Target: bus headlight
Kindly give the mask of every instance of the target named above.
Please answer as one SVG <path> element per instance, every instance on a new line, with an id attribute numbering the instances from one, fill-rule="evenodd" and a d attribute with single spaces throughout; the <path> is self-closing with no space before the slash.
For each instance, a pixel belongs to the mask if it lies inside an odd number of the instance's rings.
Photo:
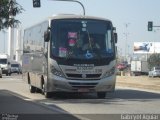
<path id="1" fill-rule="evenodd" d="M 114 73 L 115 75 L 115 67 L 114 67 L 108 71 L 104 74 L 104 77 L 108 77 L 113 75 Z"/>
<path id="2" fill-rule="evenodd" d="M 51 66 L 51 71 L 54 75 L 62 77 L 64 77 L 64 73 L 63 75 L 62 71 L 56 69 L 55 67 Z"/>

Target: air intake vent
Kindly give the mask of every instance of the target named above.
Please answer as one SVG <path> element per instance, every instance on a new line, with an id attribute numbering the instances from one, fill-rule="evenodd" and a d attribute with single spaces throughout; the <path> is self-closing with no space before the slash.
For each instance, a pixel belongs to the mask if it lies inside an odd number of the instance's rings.
<path id="1" fill-rule="evenodd" d="M 100 79 L 101 74 L 66 74 L 68 78 L 75 79 L 86 79 L 84 78 L 89 79 L 97 79 L 95 80 Z"/>
<path id="2" fill-rule="evenodd" d="M 75 82 L 77 83 L 73 82 L 69 82 L 70 85 L 71 83 L 72 87 L 79 88 L 93 88 L 99 83 L 83 83 L 77 82 L 79 83 Z"/>

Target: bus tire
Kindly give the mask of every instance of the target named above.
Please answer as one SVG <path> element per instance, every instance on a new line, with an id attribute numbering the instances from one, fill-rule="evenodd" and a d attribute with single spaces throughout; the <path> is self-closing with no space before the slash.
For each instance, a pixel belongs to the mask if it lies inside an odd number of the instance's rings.
<path id="1" fill-rule="evenodd" d="M 7 71 L 6 76 L 8 76 L 8 72 Z"/>
<path id="2" fill-rule="evenodd" d="M 36 87 L 35 87 L 30 84 L 29 83 L 29 87 L 30 93 L 35 93 L 36 91 Z"/>
<path id="3" fill-rule="evenodd" d="M 45 88 L 45 84 L 43 82 L 42 89 L 42 93 L 45 97 L 46 98 L 51 98 L 51 93 L 46 91 Z"/>
<path id="4" fill-rule="evenodd" d="M 46 92 L 45 90 L 44 94 L 45 98 L 51 98 L 51 93 L 50 92 Z"/>
<path id="5" fill-rule="evenodd" d="M 106 92 L 97 92 L 97 97 L 101 99 L 104 99 L 106 96 Z"/>
<path id="6" fill-rule="evenodd" d="M 7 74 L 9 75 L 10 76 L 11 76 L 11 72 Z"/>
<path id="7" fill-rule="evenodd" d="M 6 76 L 11 76 L 11 71 L 7 71 Z"/>

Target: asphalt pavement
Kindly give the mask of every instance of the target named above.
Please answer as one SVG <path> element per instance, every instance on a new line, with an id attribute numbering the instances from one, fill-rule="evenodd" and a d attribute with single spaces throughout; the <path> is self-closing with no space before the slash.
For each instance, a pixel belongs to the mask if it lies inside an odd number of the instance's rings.
<path id="1" fill-rule="evenodd" d="M 24 100 L 14 95 L 15 93 L 10 92 L 12 91 L 4 90 L 0 90 L 0 120 L 52 120 L 50 119 L 59 120 L 79 120 L 79 119 L 66 112 L 65 114 L 61 108 L 57 108 L 57 110 L 50 109 L 40 104 L 35 102 L 29 101 Z"/>
<path id="2" fill-rule="evenodd" d="M 73 116 L 68 114 L 64 114 L 56 110 L 54 110 L 54 111 L 50 109 L 40 105 L 37 103 L 31 101 L 27 101 L 13 95 L 12 91 L 9 91 L 2 89 L 0 91 L 0 120 L 3 119 L 3 120 L 8 119 L 13 119 L 18 120 L 16 119 L 24 120 L 31 119 L 31 118 L 35 119 L 40 120 L 45 119 L 49 119 L 53 118 L 61 120 L 65 119 L 72 120 L 78 120 L 77 118 Z M 147 76 L 117 76 L 116 86 L 124 87 L 128 87 L 144 89 L 156 91 L 160 92 L 160 78 L 150 78 Z M 62 108 L 56 108 L 60 110 Z M 46 118 L 46 113 L 48 117 Z M 25 118 L 27 119 L 22 119 Z M 33 117 L 34 114 L 34 118 Z"/>

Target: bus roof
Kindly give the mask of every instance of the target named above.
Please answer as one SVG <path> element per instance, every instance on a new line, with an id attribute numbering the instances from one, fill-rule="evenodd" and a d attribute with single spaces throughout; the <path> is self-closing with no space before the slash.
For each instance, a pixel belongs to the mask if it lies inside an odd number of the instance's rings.
<path id="1" fill-rule="evenodd" d="M 55 19 L 70 19 L 74 18 L 81 19 L 95 19 L 98 20 L 96 19 L 100 20 L 111 21 L 109 19 L 101 18 L 102 17 L 88 16 L 79 15 L 71 14 L 56 14 L 58 15 L 54 15 L 48 18 L 52 20 Z"/>
<path id="2" fill-rule="evenodd" d="M 99 20 L 110 21 L 111 23 L 111 20 L 99 17 L 91 16 L 87 16 L 72 14 L 57 14 L 52 16 L 51 16 L 46 19 L 42 20 L 44 21 L 38 22 L 38 23 L 26 28 L 25 27 L 25 31 L 27 29 L 29 29 L 42 23 L 43 22 L 56 19 L 74 19 L 72 18 L 77 19 L 92 19 Z"/>

